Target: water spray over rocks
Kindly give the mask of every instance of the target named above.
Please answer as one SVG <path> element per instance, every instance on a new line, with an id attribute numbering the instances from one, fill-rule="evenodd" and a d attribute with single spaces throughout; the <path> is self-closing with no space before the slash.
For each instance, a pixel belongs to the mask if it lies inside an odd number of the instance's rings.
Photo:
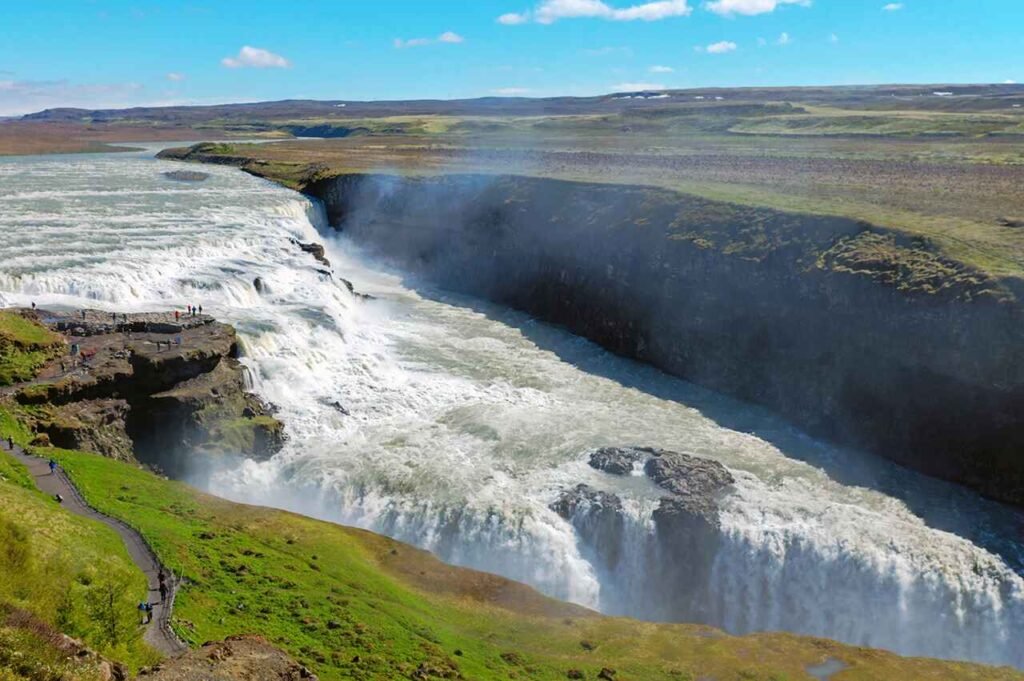
<path id="1" fill-rule="evenodd" d="M 207 312 L 234 325 L 249 386 L 275 404 L 288 436 L 279 453 L 266 460 L 240 456 L 209 474 L 193 472 L 191 480 L 219 494 L 373 529 L 432 550 L 445 560 L 503 574 L 601 611 L 662 620 L 692 619 L 735 631 L 784 629 L 920 654 L 1024 665 L 1014 634 L 1024 626 L 1024 555 L 1018 538 L 1021 514 L 949 484 L 922 477 L 887 462 L 817 442 L 770 414 L 613 355 L 576 336 L 500 306 L 434 289 L 406 273 L 388 273 L 327 228 L 321 208 L 292 193 L 224 167 L 207 168 L 211 178 L 199 183 L 170 183 L 159 174 L 178 166 L 136 156 L 0 161 L 0 304 L 123 311 L 170 310 L 201 300 Z M 595 468 L 589 464 L 596 449 L 638 442 L 651 449 L 628 449 Z M 292 242 L 321 244 L 337 276 L 320 275 L 323 264 Z M 673 554 L 679 538 L 703 549 Z M 359 298 L 339 278 L 343 276 L 374 300 Z"/>

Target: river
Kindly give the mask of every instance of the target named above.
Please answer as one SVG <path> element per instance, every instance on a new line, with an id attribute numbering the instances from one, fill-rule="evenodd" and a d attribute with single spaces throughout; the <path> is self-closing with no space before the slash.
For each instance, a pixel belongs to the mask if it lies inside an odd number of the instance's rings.
<path id="1" fill-rule="evenodd" d="M 438 290 L 376 265 L 324 224 L 321 210 L 297 194 L 225 167 L 202 168 L 212 176 L 201 183 L 176 182 L 161 174 L 181 165 L 152 159 L 154 149 L 136 153 L 0 159 L 0 305 L 83 306 L 113 310 L 181 309 L 192 303 L 238 327 L 254 389 L 278 406 L 289 437 L 285 448 L 269 462 L 241 460 L 193 483 L 228 498 L 284 508 L 384 533 L 428 549 L 450 562 L 491 571 L 531 584 L 546 593 L 611 613 L 657 620 L 700 620 L 737 633 L 781 629 L 922 655 L 1024 666 L 1024 515 L 958 487 L 906 471 L 883 460 L 816 441 L 762 410 L 713 393 L 609 353 L 578 337 L 505 308 Z M 721 501 L 722 540 L 699 609 L 680 613 L 665 592 L 691 576 L 648 549 L 659 492 L 643 475 L 614 478 L 587 466 L 588 449 L 625 444 L 657 446 L 717 460 L 730 468 L 738 482 Z M 580 482 L 621 496 L 628 520 L 619 542 L 624 558 L 611 570 L 600 554 L 607 546 L 583 546 L 572 525 L 547 508 L 562 491 Z M 337 277 L 328 277 L 289 240 L 324 242 Z M 365 300 L 351 294 L 338 277 L 374 298 Z"/>

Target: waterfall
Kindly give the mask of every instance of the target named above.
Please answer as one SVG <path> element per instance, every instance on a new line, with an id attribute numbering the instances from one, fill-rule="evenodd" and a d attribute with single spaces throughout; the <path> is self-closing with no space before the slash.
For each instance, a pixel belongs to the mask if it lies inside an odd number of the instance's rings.
<path id="1" fill-rule="evenodd" d="M 237 327 L 252 388 L 278 407 L 290 438 L 281 453 L 267 462 L 244 461 L 192 482 L 233 499 L 276 506 L 377 531 L 428 549 L 448 561 L 522 580 L 551 595 L 612 613 L 659 620 L 696 620 L 736 633 L 781 628 L 915 654 L 1024 666 L 1024 649 L 1011 637 L 1024 629 L 1024 574 L 1019 512 L 881 461 L 811 441 L 770 415 L 609 354 L 587 342 L 508 310 L 422 287 L 368 261 L 347 240 L 329 233 L 320 207 L 286 190 L 228 168 L 212 167 L 205 183 L 173 183 L 160 174 L 175 165 L 137 154 L 0 161 L 0 305 L 88 306 L 108 310 L 182 309 L 192 303 Z M 613 477 L 586 466 L 588 449 L 620 443 L 656 446 L 719 460 L 736 475 L 736 485 L 720 499 L 721 538 L 707 574 L 695 584 L 693 572 L 673 561 L 670 541 L 656 537 L 651 517 L 661 492 L 642 476 Z M 562 491 L 583 483 L 621 499 L 619 515 L 563 518 L 549 508 Z M 297 247 L 293 242 L 325 242 L 335 276 Z M 366 302 L 350 293 L 341 276 L 375 298 Z"/>

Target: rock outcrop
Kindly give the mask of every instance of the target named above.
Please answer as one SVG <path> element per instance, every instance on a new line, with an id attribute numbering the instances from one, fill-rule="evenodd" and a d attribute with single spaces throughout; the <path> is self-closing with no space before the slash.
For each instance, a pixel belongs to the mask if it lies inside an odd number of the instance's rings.
<path id="1" fill-rule="evenodd" d="M 641 551 L 643 564 L 663 566 L 644 577 L 654 583 L 647 592 L 660 595 L 661 605 L 668 612 L 686 612 L 698 618 L 707 592 L 705 588 L 721 541 L 719 499 L 735 481 L 728 469 L 718 462 L 681 453 L 648 447 L 604 447 L 589 453 L 589 465 L 615 477 L 629 475 L 639 466 L 652 483 L 666 492 L 650 516 L 654 526 L 654 536 L 639 528 L 627 529 L 627 522 L 644 524 L 645 518 L 631 518 L 625 513 L 621 499 L 616 494 L 583 484 L 563 491 L 550 508 L 572 524 L 592 563 L 609 572 L 618 571 L 624 556 L 630 551 L 635 561 Z M 647 537 L 646 544 L 624 544 L 629 533 L 634 537 Z"/>
<path id="2" fill-rule="evenodd" d="M 316 681 L 317 676 L 261 636 L 230 636 L 223 641 L 209 642 L 179 658 L 163 662 L 155 667 L 146 670 L 140 677 L 161 681 Z"/>
<path id="3" fill-rule="evenodd" d="M 589 466 L 616 475 L 624 475 L 632 473 L 637 463 L 645 459 L 656 451 L 652 448 L 640 447 L 605 447 L 596 450 L 589 455 Z"/>
<path id="4" fill-rule="evenodd" d="M 648 447 L 604 447 L 589 453 L 590 466 L 616 477 L 631 475 L 639 466 L 652 483 L 667 492 L 651 515 L 654 526 L 654 536 L 639 528 L 627 529 L 627 522 L 644 524 L 645 519 L 628 517 L 619 495 L 584 484 L 563 491 L 549 508 L 572 524 L 592 564 L 614 574 L 629 551 L 635 561 L 641 552 L 643 564 L 663 566 L 644 577 L 654 583 L 648 593 L 658 594 L 665 612 L 686 612 L 698 617 L 707 593 L 705 587 L 721 541 L 718 500 L 736 480 L 721 463 L 681 453 Z M 647 538 L 645 543 L 626 545 L 627 535 Z M 649 612 L 659 612 L 653 606 Z"/>
<path id="5" fill-rule="evenodd" d="M 324 245 L 317 243 L 306 243 L 293 239 L 290 241 L 302 251 L 311 255 L 320 263 L 329 268 L 331 267 L 330 261 L 326 258 Z"/>
<path id="6" fill-rule="evenodd" d="M 44 367 L 36 381 L 18 388 L 13 399 L 29 407 L 24 417 L 39 436 L 44 436 L 54 446 L 91 451 L 122 460 L 138 459 L 177 477 L 209 463 L 212 457 L 227 455 L 269 457 L 283 445 L 283 426 L 272 416 L 270 408 L 246 390 L 234 328 L 202 315 L 128 314 L 87 311 L 60 313 L 23 311 L 54 330 L 66 334 L 67 352 Z"/>

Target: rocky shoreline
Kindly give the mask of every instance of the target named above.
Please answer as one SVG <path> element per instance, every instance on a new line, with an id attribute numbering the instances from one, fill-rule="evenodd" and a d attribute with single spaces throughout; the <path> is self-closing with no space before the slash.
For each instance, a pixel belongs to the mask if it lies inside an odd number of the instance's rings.
<path id="1" fill-rule="evenodd" d="M 115 313 L 92 310 L 59 311 L 20 309 L 15 312 L 54 331 L 63 338 L 63 347 L 40 370 L 35 381 L 6 389 L 6 395 L 18 405 L 25 422 L 34 431 L 36 443 L 70 449 L 90 451 L 123 461 L 138 461 L 177 478 L 220 456 L 270 457 L 283 445 L 283 425 L 273 417 L 273 409 L 245 389 L 244 370 L 239 361 L 235 329 L 206 315 L 174 313 Z"/>

